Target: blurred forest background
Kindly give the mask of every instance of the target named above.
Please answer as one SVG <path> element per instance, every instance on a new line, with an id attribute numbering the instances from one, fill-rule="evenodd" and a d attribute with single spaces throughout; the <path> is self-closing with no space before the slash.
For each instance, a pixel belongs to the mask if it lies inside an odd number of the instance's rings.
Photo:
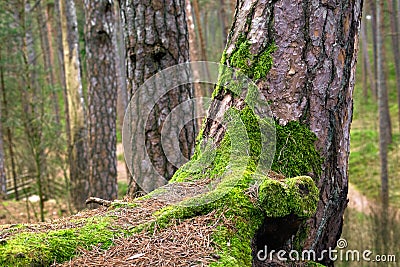
<path id="1" fill-rule="evenodd" d="M 54 0 L 22 1 L 14 0 L 0 2 L 0 205 L 0 224 L 8 224 L 48 220 L 71 214 L 82 208 L 77 202 L 83 202 L 73 193 L 74 189 L 87 190 L 88 185 L 72 179 L 71 173 L 80 170 L 74 164 L 76 144 L 85 140 L 75 139 L 80 126 L 87 130 L 85 123 L 89 121 L 96 104 L 90 98 L 87 62 L 90 49 L 86 40 L 88 6 L 81 0 L 65 0 L 67 7 L 63 7 L 64 1 Z M 349 249 L 370 249 L 383 254 L 395 253 L 400 258 L 400 141 L 400 31 L 400 1 L 394 0 L 382 1 L 382 5 L 376 6 L 375 0 L 365 0 L 364 6 L 359 48 L 357 72 L 354 94 L 354 114 L 351 132 L 351 148 L 349 168 L 349 205 L 347 209 L 342 237 L 347 240 Z M 236 3 L 232 0 L 186 0 L 186 10 L 190 41 L 190 57 L 192 61 L 201 60 L 218 62 L 223 51 Z M 125 165 L 121 142 L 121 129 L 125 108 L 129 99 L 125 79 L 125 48 L 118 6 L 112 7 L 116 18 L 114 42 L 115 56 L 114 61 L 117 89 L 115 95 L 116 106 L 115 115 L 116 150 L 112 157 L 116 157 L 117 167 L 118 199 L 126 195 L 129 179 Z M 388 206 L 389 221 L 381 222 L 381 206 Z M 380 43 L 384 52 L 380 59 L 376 51 Z M 201 94 L 210 96 L 212 88 L 206 88 Z M 351 266 L 350 262 L 339 266 Z M 73 92 L 68 88 L 79 88 Z M 93 151 L 89 146 L 85 151 Z"/>

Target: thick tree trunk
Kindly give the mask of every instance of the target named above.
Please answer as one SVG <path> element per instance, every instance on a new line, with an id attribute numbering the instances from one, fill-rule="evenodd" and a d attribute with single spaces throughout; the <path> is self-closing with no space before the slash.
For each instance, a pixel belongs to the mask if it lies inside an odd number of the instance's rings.
<path id="1" fill-rule="evenodd" d="M 188 32 L 186 24 L 185 7 L 185 0 L 169 0 L 165 1 L 154 1 L 145 3 L 133 1 L 120 1 L 120 7 L 122 22 L 124 30 L 126 52 L 127 84 L 128 91 L 130 98 L 145 81 L 159 71 L 171 66 L 188 61 L 189 57 L 188 40 Z M 192 97 L 192 90 L 190 86 L 179 86 L 158 100 L 149 118 L 136 118 L 140 120 L 147 120 L 145 145 L 132 142 L 134 154 L 132 162 L 128 162 L 137 185 L 134 189 L 130 190 L 131 194 L 139 190 L 139 183 L 142 190 L 149 192 L 165 183 L 164 179 L 154 181 L 149 178 L 151 175 L 148 166 L 143 166 L 141 160 L 147 152 L 157 172 L 166 179 L 171 178 L 177 168 L 167 160 L 161 145 L 161 126 L 172 109 Z M 194 122 L 192 121 L 182 130 L 179 141 L 182 155 L 189 159 L 193 151 L 194 141 Z M 141 96 L 140 106 L 151 100 L 153 93 L 145 91 Z M 133 104 L 131 108 L 138 108 Z M 134 141 L 135 136 L 130 137 Z"/>
<path id="2" fill-rule="evenodd" d="M 313 173 L 320 189 L 320 199 L 316 215 L 306 223 L 309 230 L 308 236 L 303 248 L 314 249 L 318 256 L 324 250 L 335 247 L 342 230 L 343 214 L 347 204 L 348 180 L 348 165 L 350 130 L 352 115 L 352 99 L 358 42 L 358 34 L 363 0 L 352 1 L 340 0 L 335 4 L 327 3 L 323 4 L 310 1 L 302 1 L 282 0 L 270 2 L 262 0 L 247 0 L 239 2 L 224 56 L 224 63 L 240 69 L 251 78 L 256 80 L 264 96 L 271 102 L 270 106 L 274 115 L 282 126 L 291 121 L 298 121 L 308 126 L 317 136 L 316 146 L 323 160 L 321 175 Z M 271 44 L 275 44 L 277 48 L 273 55 L 273 67 L 264 78 L 251 63 L 258 61 Z M 204 131 L 205 136 L 217 142 L 222 139 L 221 129 L 215 127 L 215 122 L 209 121 Z M 238 104 L 230 94 L 225 94 L 222 90 L 215 97 L 229 106 Z M 246 48 L 250 51 L 252 60 L 238 60 Z M 326 254 L 321 261 L 326 264 L 332 264 Z M 219 106 L 212 114 L 227 108 Z"/>
<path id="3" fill-rule="evenodd" d="M 88 196 L 89 189 L 88 180 L 87 145 L 87 128 L 81 78 L 81 71 L 79 53 L 79 46 L 77 22 L 74 0 L 67 0 L 65 1 L 59 1 L 62 36 L 63 56 L 66 88 L 67 92 L 71 142 L 69 143 L 70 148 L 69 161 L 70 166 L 71 198 L 74 203 L 75 208 L 80 209 L 85 208 L 85 202 Z"/>
<path id="4" fill-rule="evenodd" d="M 90 195 L 104 199 L 112 200 L 117 198 L 116 144 L 116 115 L 117 93 L 117 78 L 116 62 L 118 58 L 116 55 L 116 50 L 114 5 L 113 1 L 89 0 L 85 0 L 85 15 L 86 19 L 85 28 L 85 37 L 88 81 L 89 129 L 89 173 Z"/>

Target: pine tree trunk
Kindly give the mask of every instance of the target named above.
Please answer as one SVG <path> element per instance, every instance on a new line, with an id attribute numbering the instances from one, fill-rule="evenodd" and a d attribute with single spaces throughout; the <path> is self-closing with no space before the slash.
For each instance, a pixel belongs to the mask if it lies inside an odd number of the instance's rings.
<path id="1" fill-rule="evenodd" d="M 119 7 L 115 4 L 115 31 L 114 31 L 116 60 L 115 60 L 118 85 L 117 107 L 117 111 L 118 125 L 119 131 L 122 131 L 124 117 L 127 106 L 129 101 L 128 96 L 126 82 L 125 59 L 125 50 L 123 36 L 123 31 L 120 19 L 119 12 Z"/>
<path id="2" fill-rule="evenodd" d="M 54 112 L 55 121 L 58 125 L 60 122 L 59 108 L 58 97 L 54 90 L 55 85 L 55 81 L 53 71 L 53 50 L 51 44 L 51 39 L 49 31 L 49 20 L 48 16 L 44 16 L 42 6 L 39 1 L 36 7 L 37 9 L 37 17 L 39 29 L 42 53 L 47 84 L 51 89 L 51 96 Z"/>
<path id="3" fill-rule="evenodd" d="M 372 41 L 373 49 L 373 54 L 374 62 L 373 66 L 374 68 L 374 73 L 375 87 L 376 89 L 378 85 L 377 84 L 377 59 L 377 33 L 376 35 L 377 29 L 377 22 L 376 5 L 375 0 L 369 0 L 369 6 L 371 11 L 372 17 L 372 33 L 373 43 Z M 376 94 L 374 96 L 375 99 L 377 99 L 378 92 L 376 90 Z"/>
<path id="4" fill-rule="evenodd" d="M 229 28 L 228 17 L 226 13 L 226 9 L 225 0 L 220 0 L 220 13 L 219 11 L 220 16 L 220 20 L 222 35 L 222 39 L 224 46 L 226 43 L 227 39 L 227 35 Z"/>
<path id="5" fill-rule="evenodd" d="M 390 19 L 391 31 L 392 47 L 393 55 L 395 59 L 394 61 L 396 74 L 396 83 L 398 99 L 398 116 L 399 128 L 400 126 L 400 61 L 396 59 L 400 59 L 399 36 L 399 21 L 397 9 L 399 8 L 395 0 L 390 0 L 388 1 L 389 7 Z"/>
<path id="6" fill-rule="evenodd" d="M 387 155 L 387 147 L 389 143 L 388 136 L 388 123 L 391 119 L 387 117 L 389 112 L 387 104 L 388 98 L 387 93 L 387 89 L 384 82 L 385 79 L 383 63 L 383 31 L 382 33 L 383 25 L 383 8 L 384 4 L 383 1 L 376 0 L 376 4 L 377 22 L 378 25 L 377 30 L 377 58 L 378 80 L 377 82 L 378 86 L 378 101 L 379 123 L 379 144 L 380 150 L 381 172 L 381 190 L 382 204 L 385 210 L 388 208 L 389 200 L 389 188 L 388 173 L 387 166 L 388 168 Z"/>
<path id="7" fill-rule="evenodd" d="M 197 44 L 197 40 L 193 16 L 192 11 L 192 6 L 190 0 L 185 0 L 185 9 L 187 21 L 189 37 L 189 44 L 190 60 L 191 62 L 195 61 L 199 61 L 199 53 Z M 200 98 L 205 96 L 202 89 L 201 84 L 196 83 L 193 85 L 194 89 L 194 95 L 198 100 L 196 103 L 196 112 L 199 113 L 203 108 L 203 104 Z M 198 79 L 200 70 L 194 67 L 193 72 L 195 79 Z M 197 118 L 197 123 L 196 127 L 200 128 L 202 123 L 202 117 Z"/>
<path id="8" fill-rule="evenodd" d="M 88 101 L 89 111 L 88 115 L 89 121 L 89 173 L 90 195 L 104 199 L 111 200 L 116 199 L 118 191 L 117 186 L 116 151 L 116 115 L 117 93 L 117 78 L 116 62 L 118 58 L 116 54 L 116 50 L 114 5 L 113 1 L 89 0 L 85 0 L 85 15 L 86 19 L 85 28 L 86 60 L 87 58 Z"/>
<path id="9" fill-rule="evenodd" d="M 19 200 L 19 193 L 17 183 L 17 177 L 16 170 L 15 157 L 14 148 L 13 137 L 10 126 L 6 125 L 5 129 L 6 133 L 6 138 L 8 146 L 8 154 L 10 162 L 13 185 L 14 196 L 16 200 Z M 4 71 L 3 66 L 1 66 L 0 73 L 0 80 L 2 103 L 2 107 L 4 111 L 4 116 L 5 118 L 9 118 L 8 111 L 8 103 L 5 88 Z"/>
<path id="10" fill-rule="evenodd" d="M 365 76 L 366 74 L 369 78 L 369 82 L 371 90 L 372 96 L 378 95 L 376 93 L 376 89 L 375 85 L 376 83 L 374 79 L 374 75 L 372 71 L 371 66 L 368 50 L 368 42 L 367 31 L 365 21 L 365 16 L 362 18 L 360 32 L 361 30 L 362 48 L 362 55 L 364 63 L 363 65 L 365 70 Z M 364 88 L 365 91 L 368 88 Z"/>
<path id="11" fill-rule="evenodd" d="M 193 4 L 195 17 L 196 19 L 198 32 L 200 45 L 200 50 L 201 60 L 206 61 L 207 61 L 206 44 L 203 33 L 204 32 L 203 29 L 201 20 L 200 15 L 200 9 L 198 0 L 193 0 Z"/>
<path id="12" fill-rule="evenodd" d="M 71 188 L 71 198 L 76 209 L 81 209 L 85 207 L 85 202 L 88 197 L 89 190 L 88 179 L 87 144 L 87 129 L 84 102 L 82 88 L 78 33 L 75 5 L 73 0 L 68 0 L 64 1 L 59 1 L 62 38 L 64 67 L 65 73 L 65 80 L 68 102 L 68 107 L 70 127 L 70 135 L 71 137 L 69 159 Z"/>
<path id="13" fill-rule="evenodd" d="M 143 3 L 134 1 L 120 1 L 120 7 L 122 22 L 124 30 L 126 52 L 127 86 L 130 98 L 137 91 L 144 81 L 163 69 L 189 60 L 188 37 L 185 12 L 185 0 L 168 0 L 166 1 L 155 1 Z M 165 114 L 169 114 L 173 108 L 192 97 L 193 93 L 190 86 L 179 86 L 161 98 L 154 107 L 154 111 L 149 118 L 136 118 L 140 120 L 147 119 L 145 146 L 132 141 L 134 155 L 129 163 L 135 182 L 130 182 L 130 195 L 140 190 L 149 192 L 164 184 L 165 180 L 154 180 L 148 179 L 151 175 L 149 168 L 143 165 L 140 159 L 147 153 L 157 172 L 166 179 L 170 179 L 176 170 L 175 166 L 168 161 L 161 146 L 161 127 L 166 118 Z M 186 158 L 190 158 L 193 151 L 195 122 L 191 122 L 184 128 L 179 140 L 181 151 Z M 141 95 L 141 103 L 145 103 L 152 99 L 152 92 L 146 92 Z M 133 141 L 136 136 L 131 136 Z"/>
<path id="14" fill-rule="evenodd" d="M 7 180 L 5 166 L 5 157 L 3 141 L 3 130 L 2 123 L 3 125 L 2 109 L 4 108 L 2 104 L 0 104 L 0 200 L 5 200 L 7 197 Z M 0 88 L 1 92 L 4 92 L 4 82 L 3 71 L 3 67 L 1 64 L 0 69 L 0 84 Z M 1 54 L 2 52 L 1 46 L 0 49 L 0 62 L 2 58 Z"/>
<path id="15" fill-rule="evenodd" d="M 336 241 L 340 237 L 343 223 L 343 214 L 347 204 L 348 180 L 348 167 L 350 128 L 352 116 L 352 96 L 354 85 L 358 35 L 362 6 L 361 0 L 351 2 L 340 0 L 336 5 L 315 3 L 310 1 L 301 1 L 283 0 L 270 2 L 261 0 L 247 0 L 239 2 L 226 48 L 224 63 L 233 67 L 239 68 L 252 79 L 257 80 L 257 84 L 265 97 L 269 101 L 272 112 L 282 126 L 292 121 L 297 121 L 307 126 L 318 138 L 315 145 L 323 159 L 321 176 L 316 173 L 307 173 L 317 179 L 320 192 L 320 199 L 315 216 L 308 221 L 307 226 L 309 230 L 307 240 L 304 241 L 304 248 L 314 249 L 318 256 L 322 251 L 336 246 Z M 273 66 L 269 73 L 256 72 L 255 62 L 259 61 L 273 43 L 277 48 L 273 55 Z M 231 93 L 225 93 L 221 89 L 215 98 L 226 104 L 210 110 L 210 114 L 215 114 L 239 103 Z M 208 121 L 204 131 L 204 138 L 218 142 L 222 140 L 221 128 L 215 127 L 216 122 Z M 249 59 L 239 60 L 246 49 L 251 53 Z M 320 262 L 327 264 L 332 264 L 326 254 Z"/>

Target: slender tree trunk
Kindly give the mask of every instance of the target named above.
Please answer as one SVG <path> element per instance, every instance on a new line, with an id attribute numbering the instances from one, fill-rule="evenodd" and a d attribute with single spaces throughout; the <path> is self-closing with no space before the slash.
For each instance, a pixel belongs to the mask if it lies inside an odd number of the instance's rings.
<path id="1" fill-rule="evenodd" d="M 181 0 L 154 1 L 144 3 L 130 0 L 132 1 L 119 1 L 122 21 L 124 31 L 126 52 L 127 86 L 130 97 L 134 94 L 144 81 L 163 69 L 189 60 L 188 37 L 188 32 L 186 24 L 185 1 Z M 159 99 L 154 108 L 149 118 L 136 118 L 140 123 L 147 120 L 145 141 L 142 145 L 135 141 L 135 133 L 132 134 L 132 152 L 133 150 L 132 162 L 128 162 L 132 171 L 135 182 L 131 182 L 130 191 L 131 195 L 140 189 L 148 192 L 164 184 L 166 179 L 170 179 L 177 168 L 167 160 L 161 142 L 161 132 L 163 123 L 171 110 L 183 102 L 190 99 L 193 95 L 191 87 L 186 85 L 175 88 Z M 182 155 L 189 159 L 192 154 L 194 145 L 194 137 L 195 122 L 190 122 L 183 128 L 179 140 Z M 141 159 L 147 154 L 152 162 L 155 169 L 165 179 L 155 180 L 150 179 L 152 172 L 148 166 L 143 166 Z M 140 95 L 140 105 L 152 100 L 153 93 L 147 91 Z M 139 106 L 131 105 L 132 109 Z"/>
<path id="2" fill-rule="evenodd" d="M 85 203 L 89 193 L 87 151 L 87 128 L 81 78 L 81 66 L 79 54 L 79 42 L 75 4 L 73 0 L 59 1 L 61 17 L 63 53 L 66 87 L 68 101 L 68 105 L 70 128 L 70 136 L 71 136 L 69 161 L 70 167 L 71 195 L 75 208 L 80 209 L 85 208 Z"/>
<path id="3" fill-rule="evenodd" d="M 117 199 L 118 194 L 116 159 L 116 115 L 117 93 L 117 75 L 116 62 L 118 58 L 116 54 L 116 47 L 114 5 L 113 1 L 89 0 L 85 0 L 85 15 L 86 19 L 85 28 L 85 37 L 88 81 L 89 129 L 89 173 L 90 195 L 104 199 L 110 200 Z"/>
<path id="4" fill-rule="evenodd" d="M 19 195 L 17 183 L 16 165 L 15 162 L 15 155 L 13 147 L 13 137 L 10 126 L 6 125 L 6 135 L 8 147 L 8 154 L 10 159 L 11 167 L 11 171 L 13 184 L 14 196 L 16 200 L 19 200 Z M 2 65 L 1 64 L 0 75 L 0 83 L 2 94 L 2 107 L 4 111 L 4 116 L 5 118 L 9 118 L 8 108 L 9 108 L 5 89 L 4 70 Z"/>
<path id="5" fill-rule="evenodd" d="M 62 29 L 60 4 L 60 0 L 55 0 L 54 5 L 56 18 L 55 21 L 57 32 L 56 30 L 57 44 L 57 53 L 59 68 L 60 84 L 62 88 L 64 104 L 65 129 L 67 137 L 68 144 L 72 143 L 70 128 L 69 108 L 68 97 L 66 86 L 65 68 L 64 59 L 63 42 Z M 70 155 L 70 152 L 67 154 Z"/>
<path id="6" fill-rule="evenodd" d="M 115 5 L 115 22 L 116 20 L 115 27 L 114 36 L 116 45 L 115 46 L 115 50 L 116 58 L 115 62 L 116 66 L 117 80 L 118 84 L 117 86 L 118 90 L 117 105 L 117 109 L 118 127 L 121 132 L 122 130 L 123 122 L 126 109 L 129 101 L 128 96 L 126 82 L 125 59 L 125 50 L 123 36 L 123 30 L 121 24 L 121 20 L 119 14 L 119 9 L 118 5 Z"/>
<path id="7" fill-rule="evenodd" d="M 347 204 L 350 127 L 352 116 L 352 97 L 354 86 L 357 49 L 358 45 L 358 32 L 361 16 L 362 0 L 349 2 L 345 0 L 338 1 L 335 5 L 320 5 L 310 1 L 290 0 L 282 0 L 270 2 L 261 0 L 247 0 L 239 2 L 223 59 L 224 63 L 240 69 L 251 78 L 257 80 L 257 84 L 265 97 L 269 101 L 272 112 L 281 125 L 286 125 L 291 121 L 299 121 L 316 134 L 317 138 L 315 145 L 323 159 L 321 174 L 313 173 L 308 174 L 315 176 L 320 192 L 320 199 L 315 216 L 307 222 L 308 233 L 303 248 L 312 249 L 322 258 L 321 263 L 333 265 L 327 255 L 320 254 L 325 250 L 336 247 L 336 242 L 341 234 L 343 222 L 343 214 Z M 219 114 L 230 106 L 240 108 L 241 104 L 233 94 L 221 91 L 214 97 L 226 104 L 210 110 L 209 114 Z M 273 55 L 273 66 L 269 73 L 257 72 L 257 63 L 267 67 L 265 62 L 258 62 L 273 43 L 277 48 Z M 208 121 L 203 133 L 205 138 L 218 142 L 222 139 L 221 128 L 215 127 L 216 122 Z M 246 55 L 245 50 L 249 52 L 248 58 L 238 59 Z M 256 14 L 262 14 L 263 20 L 254 20 L 260 16 Z M 259 27 L 260 23 L 265 26 Z"/>
<path id="8" fill-rule="evenodd" d="M 188 28 L 189 38 L 190 61 L 199 61 L 199 53 L 197 44 L 197 40 L 194 22 L 192 12 L 191 0 L 185 0 L 185 8 Z M 200 112 L 203 108 L 203 104 L 200 98 L 206 96 L 203 92 L 201 84 L 196 83 L 192 86 L 194 87 L 194 92 L 195 96 L 198 100 L 196 102 L 196 113 Z M 199 69 L 193 69 L 193 74 L 196 80 L 199 76 Z M 197 120 L 197 127 L 200 128 L 202 123 L 202 119 L 200 116 Z"/>
<path id="9" fill-rule="evenodd" d="M 381 43 L 381 63 L 379 66 L 377 63 L 377 68 L 382 68 L 377 72 L 382 71 L 381 75 L 383 75 L 381 78 L 382 88 L 381 86 L 382 92 L 382 99 L 381 99 L 383 107 L 382 111 L 383 113 L 382 115 L 385 121 L 386 127 L 384 134 L 385 141 L 387 145 L 392 144 L 392 126 L 390 113 L 389 108 L 388 90 L 389 88 L 387 82 L 389 73 L 388 64 L 384 64 L 388 61 L 386 50 L 386 46 L 385 37 L 386 37 L 385 30 L 385 16 L 384 18 L 385 10 L 385 2 L 381 1 L 379 21 L 377 22 L 377 26 L 381 32 L 379 33 L 381 40 L 378 40 L 378 33 L 377 36 L 377 47 L 379 42 Z M 379 92 L 378 97 L 379 99 Z M 378 19 L 378 13 L 377 16 Z"/>
<path id="10" fill-rule="evenodd" d="M 52 62 L 53 58 L 50 34 L 48 29 L 49 21 L 48 17 L 44 15 L 42 6 L 39 0 L 37 7 L 36 6 L 37 12 L 37 17 L 39 29 L 41 45 L 42 54 L 43 58 L 45 75 L 46 75 L 47 86 L 49 86 L 51 91 L 51 96 L 54 112 L 55 122 L 59 125 L 60 121 L 58 98 L 54 90 L 55 85 L 55 81 L 53 73 L 53 67 Z"/>
<path id="11" fill-rule="evenodd" d="M 23 123 L 25 132 L 34 164 L 34 169 L 37 193 L 39 196 L 40 220 L 44 222 L 44 187 L 46 167 L 45 160 L 43 140 L 43 129 L 42 124 L 44 112 L 44 105 L 42 97 L 42 89 L 37 79 L 37 74 L 36 70 L 37 66 L 34 37 L 32 31 L 32 9 L 29 2 L 22 1 L 21 6 L 22 14 L 21 12 L 20 22 L 22 26 L 23 35 L 24 33 L 22 54 L 24 65 L 24 82 L 21 95 L 21 101 L 24 108 Z"/>
<path id="12" fill-rule="evenodd" d="M 370 8 L 372 15 L 372 28 L 373 46 L 374 70 L 374 76 L 375 84 L 375 88 L 377 88 L 377 42 L 377 22 L 376 5 L 375 0 L 369 0 Z M 376 100 L 378 96 L 377 97 L 378 92 L 376 90 L 374 97 Z"/>
<path id="13" fill-rule="evenodd" d="M 376 83 L 374 79 L 374 75 L 372 71 L 371 66 L 368 50 L 368 43 L 367 30 L 365 22 L 365 16 L 363 16 L 361 23 L 361 30 L 362 48 L 362 52 L 363 64 L 365 72 L 365 75 L 369 77 L 369 82 L 371 90 L 373 96 L 377 95 L 376 93 L 376 89 L 375 85 Z M 366 89 L 368 88 L 364 88 L 364 90 Z"/>
<path id="14" fill-rule="evenodd" d="M 60 0 L 54 0 L 55 18 L 55 23 L 57 31 L 56 33 L 57 43 L 57 54 L 59 69 L 59 76 L 60 84 L 62 89 L 64 105 L 65 130 L 68 147 L 67 145 L 68 165 L 70 165 L 70 157 L 72 148 L 71 146 L 72 142 L 71 133 L 70 121 L 68 96 L 67 91 L 65 73 L 64 54 L 63 47 L 62 26 L 61 19 Z M 68 209 L 71 213 L 73 211 L 72 207 L 71 194 L 71 188 L 69 168 L 65 168 L 64 175 L 65 188 L 67 195 L 66 193 Z"/>
<path id="15" fill-rule="evenodd" d="M 377 31 L 377 57 L 378 79 L 378 100 L 379 122 L 379 128 L 380 136 L 379 141 L 381 164 L 381 186 L 382 202 L 384 209 L 387 209 L 389 202 L 389 186 L 387 164 L 388 166 L 387 157 L 388 135 L 388 122 L 391 120 L 388 117 L 387 100 L 388 102 L 387 94 L 387 90 L 385 86 L 384 79 L 385 79 L 383 63 L 383 34 L 382 30 L 383 26 L 383 18 L 382 20 L 384 3 L 380 0 L 376 0 L 376 9 L 378 26 Z"/>
<path id="16" fill-rule="evenodd" d="M 205 40 L 203 34 L 203 29 L 201 21 L 200 13 L 200 9 L 199 5 L 198 0 L 193 0 L 193 6 L 196 20 L 197 24 L 199 38 L 200 44 L 200 50 L 201 60 L 206 61 L 207 61 L 207 57 Z"/>
<path id="17" fill-rule="evenodd" d="M 398 116 L 399 128 L 400 126 L 400 61 L 397 59 L 400 59 L 399 36 L 399 24 L 398 19 L 399 21 L 397 9 L 399 8 L 397 5 L 396 0 L 390 0 L 388 1 L 390 13 L 391 36 L 392 42 L 392 49 L 395 60 L 394 61 L 395 65 L 396 77 L 396 81 L 398 100 Z"/>
<path id="18" fill-rule="evenodd" d="M 3 124 L 2 110 L 4 107 L 2 103 L 0 106 L 0 200 L 5 200 L 7 197 L 7 180 L 5 166 L 5 156 L 3 142 L 3 128 L 2 124 Z M 5 89 L 4 86 L 3 65 L 0 63 L 0 80 L 1 78 L 0 84 L 1 88 L 0 89 L 3 93 Z M 1 63 L 2 57 L 2 50 L 0 45 L 0 61 Z"/>
<path id="19" fill-rule="evenodd" d="M 224 45 L 226 44 L 227 38 L 227 34 L 229 30 L 229 22 L 228 17 L 226 13 L 226 10 L 227 8 L 225 4 L 225 0 L 220 0 L 220 13 L 219 11 L 221 25 L 222 35 L 222 40 Z"/>

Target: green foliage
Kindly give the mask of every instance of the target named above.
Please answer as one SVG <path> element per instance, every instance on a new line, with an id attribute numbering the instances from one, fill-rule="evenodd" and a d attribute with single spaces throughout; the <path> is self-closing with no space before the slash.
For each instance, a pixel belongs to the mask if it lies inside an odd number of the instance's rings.
<path id="1" fill-rule="evenodd" d="M 47 266 L 54 262 L 60 263 L 68 260 L 75 256 L 78 248 L 91 249 L 92 246 L 101 245 L 101 249 L 106 249 L 112 244 L 112 240 L 116 234 L 110 229 L 111 223 L 110 218 L 93 217 L 86 222 L 81 228 L 74 228 L 55 230 L 37 233 L 31 232 L 24 232 L 18 233 L 5 242 L 6 243 L 0 246 L 0 266 Z"/>
<path id="2" fill-rule="evenodd" d="M 125 182 L 123 182 L 119 181 L 118 184 L 118 198 L 120 198 L 120 199 L 126 195 L 128 188 L 128 184 Z"/>
<path id="3" fill-rule="evenodd" d="M 292 177 L 304 175 L 308 175 L 312 173 L 317 177 L 319 177 L 321 173 L 321 169 L 322 159 L 315 147 L 314 143 L 317 139 L 314 133 L 309 130 L 307 126 L 301 124 L 295 121 L 290 121 L 284 127 L 276 123 L 276 149 L 275 158 L 271 169 L 288 177 Z"/>

